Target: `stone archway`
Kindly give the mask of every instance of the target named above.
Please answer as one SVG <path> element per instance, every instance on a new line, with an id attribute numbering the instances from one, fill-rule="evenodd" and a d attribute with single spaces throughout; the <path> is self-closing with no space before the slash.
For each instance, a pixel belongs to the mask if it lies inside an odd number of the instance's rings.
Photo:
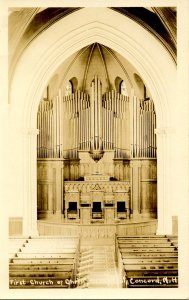
<path id="1" fill-rule="evenodd" d="M 174 98 L 174 88 L 176 80 L 176 68 L 171 58 L 166 50 L 158 40 L 132 20 L 121 15 L 107 8 L 84 8 L 60 20 L 45 31 L 34 40 L 30 44 L 23 53 L 17 65 L 11 84 L 10 100 L 15 114 L 15 118 L 19 119 L 18 125 L 20 132 L 20 143 L 22 150 L 20 154 L 23 159 L 23 169 L 21 173 L 21 178 L 23 190 L 21 200 L 23 204 L 23 234 L 28 234 L 33 235 L 37 234 L 37 224 L 36 161 L 36 140 L 37 133 L 36 120 L 38 105 L 46 85 L 53 73 L 61 63 L 77 50 L 94 42 L 101 43 L 111 48 L 119 53 L 133 64 L 145 81 L 153 97 L 156 108 L 157 119 L 158 169 L 158 233 L 171 233 L 171 218 L 170 201 L 172 188 L 170 179 L 171 161 L 170 152 L 171 140 L 172 116 L 171 103 Z"/>

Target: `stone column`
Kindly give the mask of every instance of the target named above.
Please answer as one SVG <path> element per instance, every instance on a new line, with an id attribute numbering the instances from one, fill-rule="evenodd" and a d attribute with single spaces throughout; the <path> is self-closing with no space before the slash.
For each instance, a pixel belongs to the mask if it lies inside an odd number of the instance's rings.
<path id="1" fill-rule="evenodd" d="M 6 226 L 7 225 L 8 215 L 10 218 L 10 211 L 9 209 L 12 204 L 11 200 L 14 195 L 14 189 L 12 183 L 10 184 L 11 168 L 11 162 L 9 158 L 11 154 L 11 146 L 10 142 L 12 142 L 10 128 L 9 106 L 7 100 L 6 93 L 7 85 L 2 82 L 0 94 L 1 98 L 0 105 L 0 116 L 1 124 L 0 128 L 1 140 L 0 154 L 1 176 L 1 198 L 2 200 L 0 216 L 1 224 L 3 224 L 4 230 L 1 231 L 7 234 L 2 234 L 1 235 L 1 242 L 4 246 L 4 237 L 7 244 L 7 235 L 8 230 Z M 11 189 L 7 188 L 9 182 Z M 9 218 L 9 225 L 11 228 L 10 222 Z M 21 214 L 20 219 L 21 221 Z"/>
<path id="2" fill-rule="evenodd" d="M 34 128 L 23 129 L 23 136 L 24 134 L 23 141 L 24 152 L 23 161 L 24 172 L 23 181 L 23 192 L 24 198 L 23 196 L 24 201 L 23 206 L 23 235 L 26 236 L 31 235 L 29 236 L 34 236 L 38 235 L 37 224 L 37 134 L 40 132 Z"/>
<path id="3" fill-rule="evenodd" d="M 157 137 L 157 190 L 158 200 L 157 198 L 158 206 L 157 218 L 158 218 L 157 234 L 172 234 L 172 229 L 171 208 L 171 197 L 172 191 L 171 184 L 171 180 L 170 180 L 172 172 L 171 160 L 170 135 L 172 132 L 171 128 L 157 128 L 155 132 Z"/>

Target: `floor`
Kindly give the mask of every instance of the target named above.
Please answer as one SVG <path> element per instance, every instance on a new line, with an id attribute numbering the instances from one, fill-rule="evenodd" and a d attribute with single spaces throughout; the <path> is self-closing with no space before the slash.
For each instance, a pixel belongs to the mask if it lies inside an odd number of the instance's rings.
<path id="1" fill-rule="evenodd" d="M 120 283 L 118 271 L 115 260 L 115 247 L 111 245 L 107 246 L 103 245 L 92 245 L 86 246 L 81 247 L 80 256 L 79 270 L 78 274 L 79 284 L 78 288 L 121 288 Z"/>

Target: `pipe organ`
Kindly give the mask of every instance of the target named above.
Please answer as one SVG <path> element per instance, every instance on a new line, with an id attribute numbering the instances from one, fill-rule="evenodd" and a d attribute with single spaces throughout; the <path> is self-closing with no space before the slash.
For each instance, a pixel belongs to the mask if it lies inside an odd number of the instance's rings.
<path id="1" fill-rule="evenodd" d="M 136 97 L 133 97 L 131 106 L 133 118 L 132 117 L 131 131 L 132 129 L 131 146 L 131 157 L 140 158 L 140 157 L 151 158 L 155 158 L 156 156 L 156 139 L 155 134 L 156 120 L 156 116 L 153 102 L 151 99 L 147 100 L 140 100 Z"/>
<path id="2" fill-rule="evenodd" d="M 114 91 L 107 93 L 103 96 L 102 100 L 103 112 L 103 126 L 104 130 L 103 141 L 104 141 L 103 145 L 105 150 L 115 150 L 115 159 L 120 157 L 125 158 L 129 158 L 129 138 L 130 140 L 129 133 L 129 118 L 130 114 L 129 107 L 129 97 L 120 94 Z"/>
<path id="3" fill-rule="evenodd" d="M 115 158 L 139 158 L 143 157 L 148 158 L 156 158 L 156 140 L 154 131 L 156 124 L 156 117 L 153 100 L 141 100 L 134 96 L 131 100 L 128 96 L 122 95 L 113 90 L 102 95 L 101 83 L 96 75 L 91 85 L 91 94 L 89 95 L 79 90 L 69 96 L 62 96 L 60 92 L 58 96 L 49 101 L 43 100 L 40 103 L 37 116 L 37 125 L 40 131 L 37 142 L 38 146 L 38 158 L 78 158 L 78 150 L 89 151 L 94 159 L 98 160 L 98 154 L 101 157 L 104 151 L 113 150 Z"/>
<path id="4" fill-rule="evenodd" d="M 59 213 L 66 218 L 85 218 L 90 221 L 93 215 L 101 219 L 108 217 L 110 222 L 116 218 L 126 219 L 136 216 L 156 216 L 156 138 L 155 134 L 156 116 L 154 105 L 151 99 L 140 99 L 135 96 L 131 97 L 122 95 L 114 90 L 102 94 L 102 83 L 96 75 L 91 83 L 90 94 L 79 90 L 65 97 L 61 91 L 51 100 L 44 99 L 40 101 L 37 117 L 37 126 L 40 132 L 37 138 L 38 174 L 38 207 L 43 208 L 43 198 L 48 204 L 44 207 L 59 207 Z M 95 193 L 90 184 L 86 182 L 81 190 L 81 182 L 90 177 L 94 178 Z M 114 186 L 119 186 L 118 182 L 122 183 L 122 190 L 114 189 Z M 103 181 L 104 175 L 107 181 L 103 183 L 97 181 Z M 50 215 L 44 213 L 41 208 L 41 215 Z M 111 180 L 115 180 L 117 184 L 113 185 Z M 74 187 L 68 191 L 67 186 Z M 86 187 L 91 187 L 86 193 Z M 53 208 L 53 215 L 57 210 Z M 57 203 L 57 197 L 61 203 Z M 85 204 L 84 198 L 88 199 Z M 47 195 L 43 195 L 45 190 Z M 124 189 L 126 183 L 126 192 Z"/>

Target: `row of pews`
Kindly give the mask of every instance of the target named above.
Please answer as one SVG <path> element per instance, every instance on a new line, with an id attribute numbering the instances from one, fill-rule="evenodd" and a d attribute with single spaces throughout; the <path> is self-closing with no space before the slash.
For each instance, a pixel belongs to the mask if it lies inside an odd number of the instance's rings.
<path id="1" fill-rule="evenodd" d="M 76 278 L 80 248 L 80 242 L 78 237 L 54 237 L 42 236 L 44 237 L 26 238 L 9 238 L 9 288 L 43 288 L 47 287 L 52 288 L 72 288 L 76 287 Z"/>
<path id="2" fill-rule="evenodd" d="M 172 288 L 178 287 L 178 236 L 155 236 L 116 236 L 116 258 L 118 265 L 119 273 L 123 288 Z"/>

